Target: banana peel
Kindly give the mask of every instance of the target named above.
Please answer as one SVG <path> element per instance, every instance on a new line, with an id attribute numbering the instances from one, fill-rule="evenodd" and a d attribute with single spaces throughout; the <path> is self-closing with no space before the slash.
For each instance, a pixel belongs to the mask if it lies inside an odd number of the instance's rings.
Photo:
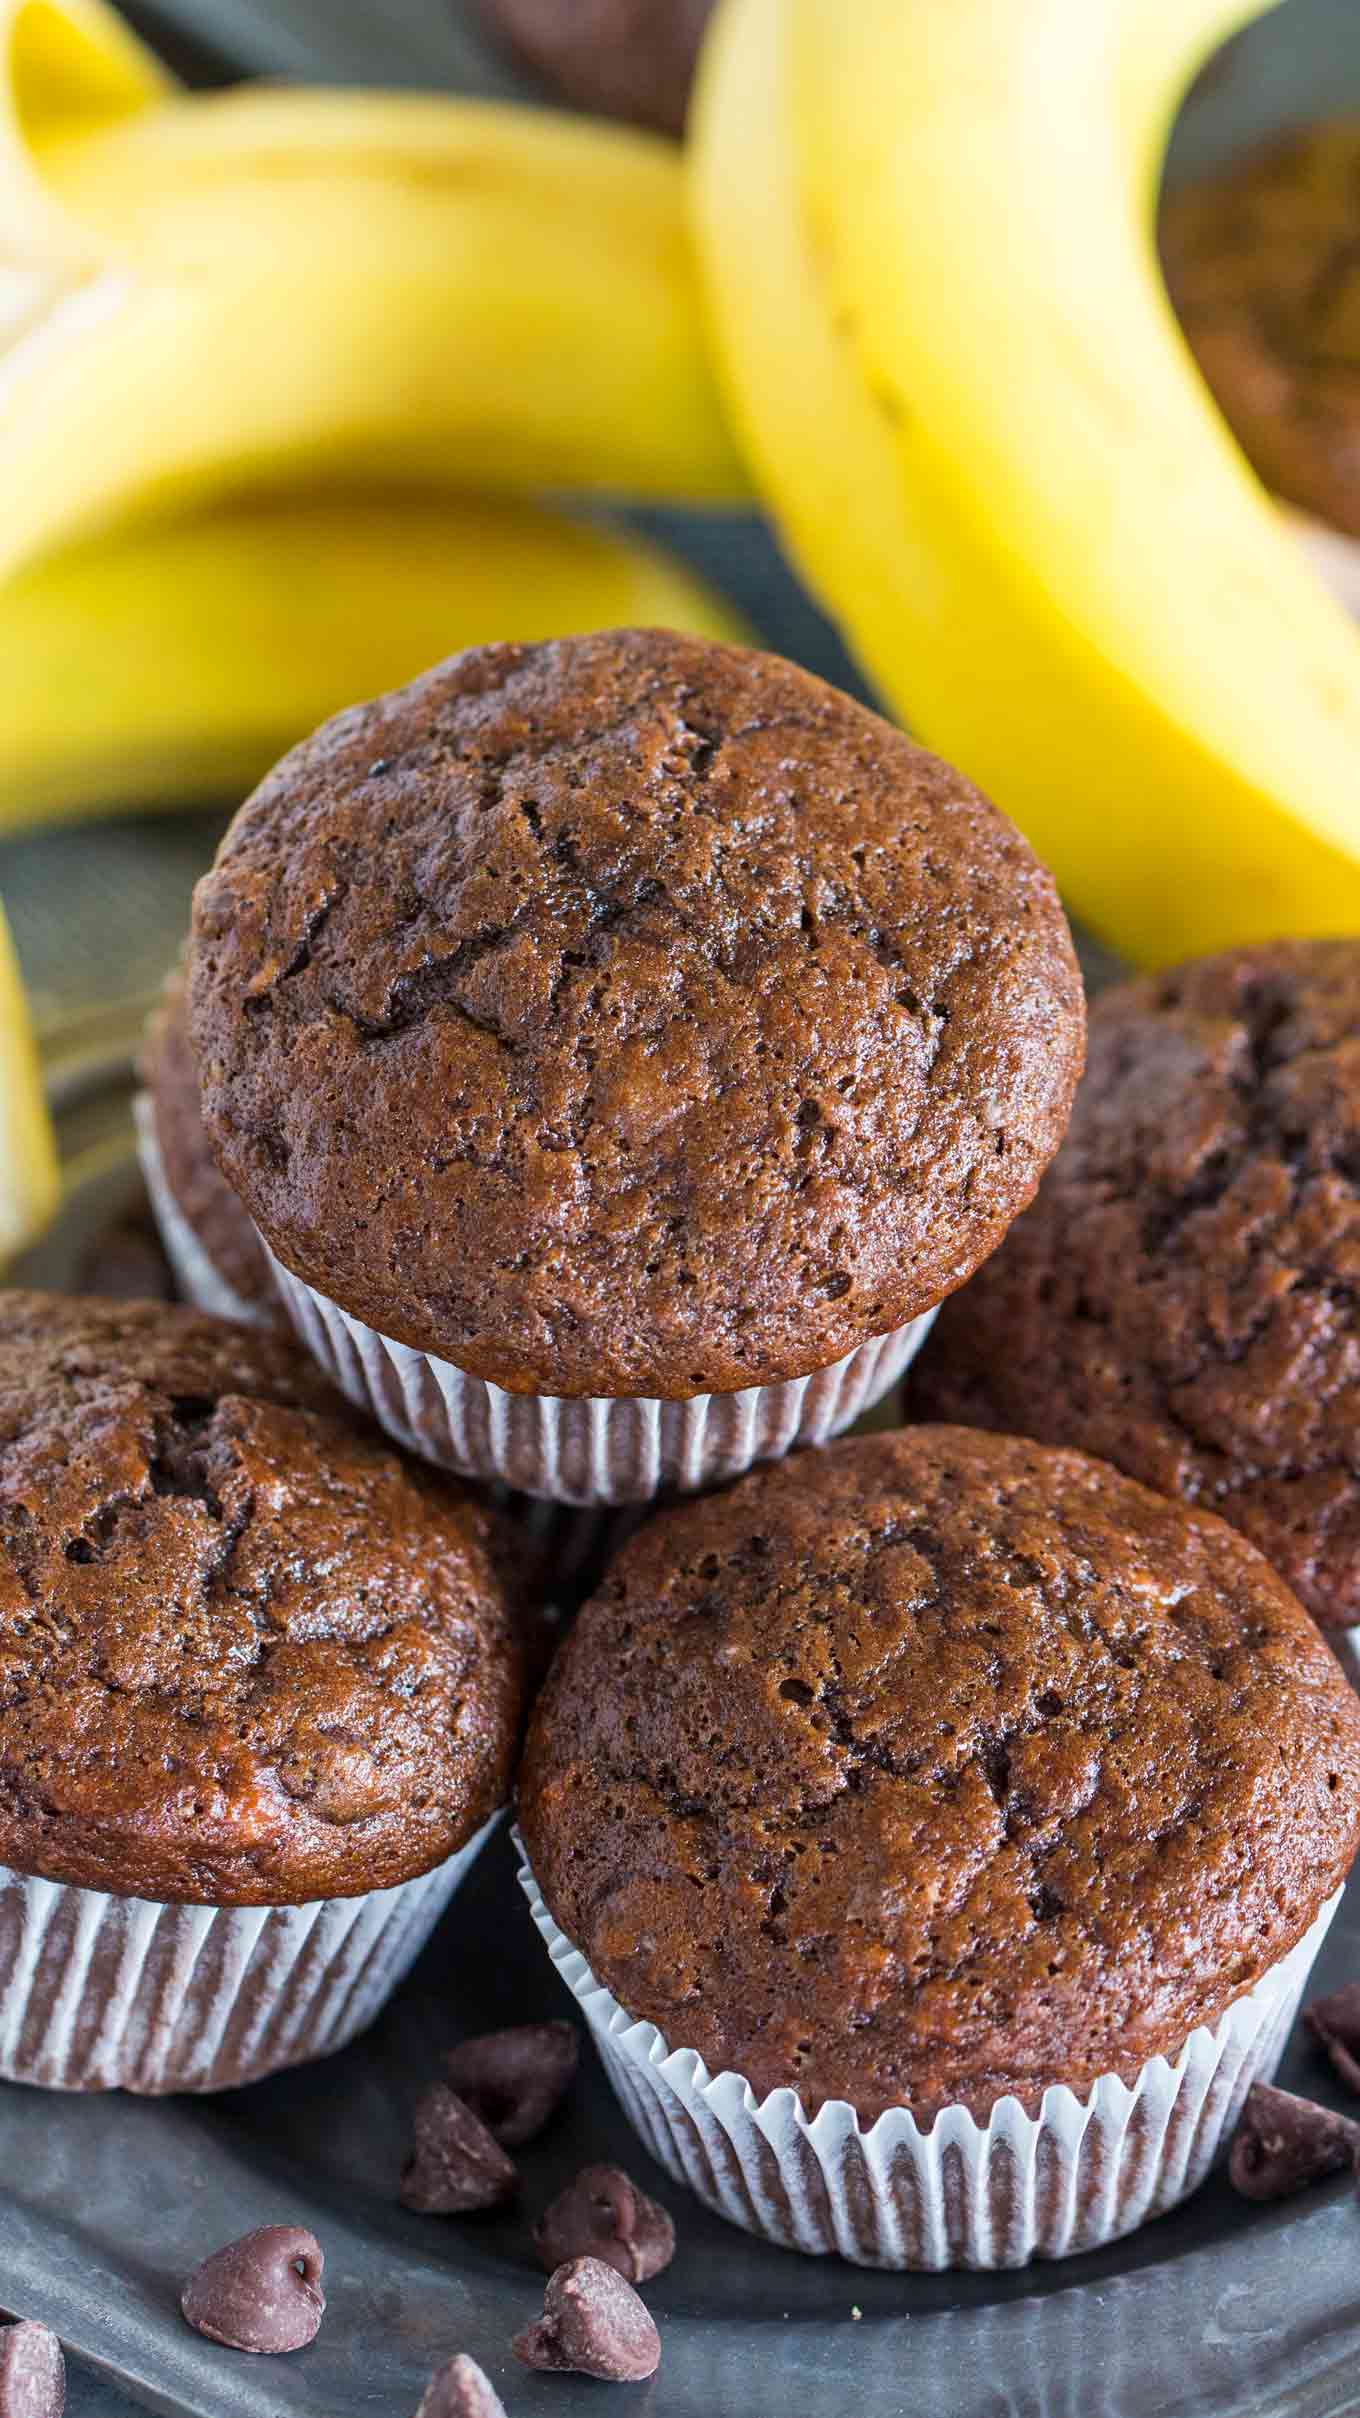
<path id="1" fill-rule="evenodd" d="M 404 493 L 263 498 L 179 520 L 135 524 L 42 559 L 0 591 L 0 832 L 85 812 L 240 797 L 289 745 L 338 708 L 402 682 L 457 648 L 489 639 L 535 639 L 624 624 L 665 624 L 715 638 L 745 640 L 745 624 L 717 594 L 661 550 L 617 531 L 516 502 Z"/>
<path id="2" fill-rule="evenodd" d="M 5 916 L 0 908 L 0 1272 L 45 1229 L 56 1209 L 60 1191 L 57 1150 L 23 984 Z"/>
<path id="3" fill-rule="evenodd" d="M 98 0 L 0 0 L 0 577 L 84 531 L 155 508 L 185 510 L 253 486 L 369 480 L 517 492 L 577 490 L 702 503 L 737 500 L 747 485 L 723 419 L 706 355 L 676 147 L 638 132 L 543 111 L 464 99 L 248 86 L 218 94 L 184 94 Z"/>
<path id="4" fill-rule="evenodd" d="M 794 556 L 890 706 L 993 793 L 1052 864 L 1071 904 L 1110 944 L 1146 965 L 1281 931 L 1360 930 L 1360 636 L 1305 562 L 1220 421 L 1177 330 L 1157 272 L 1152 225 L 1157 172 L 1177 100 L 1201 59 L 1258 8 L 1239 0 L 883 0 L 722 0 L 705 50 L 691 123 L 692 204 L 725 394 L 758 483 Z"/>

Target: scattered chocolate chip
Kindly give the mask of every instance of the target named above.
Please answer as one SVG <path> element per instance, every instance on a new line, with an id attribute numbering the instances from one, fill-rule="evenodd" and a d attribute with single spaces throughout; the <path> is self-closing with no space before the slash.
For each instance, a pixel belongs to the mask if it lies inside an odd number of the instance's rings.
<path id="1" fill-rule="evenodd" d="M 1338 2076 L 1349 2089 L 1360 2094 L 1360 1981 L 1354 1981 L 1305 2008 L 1305 2022 L 1327 2052 Z"/>
<path id="2" fill-rule="evenodd" d="M 573 2024 L 556 2021 L 509 2028 L 467 2040 L 448 2053 L 444 2061 L 450 2087 L 501 2143 L 509 2148 L 525 2144 L 543 2129 L 574 2078 L 579 2059 L 579 2036 Z"/>
<path id="3" fill-rule="evenodd" d="M 1268 2085 L 1256 2084 L 1249 2089 L 1231 2151 L 1229 2171 L 1233 2186 L 1246 2197 L 1262 2200 L 1284 2197 L 1341 2169 L 1360 2157 L 1360 2124 L 1307 2099 Z"/>
<path id="4" fill-rule="evenodd" d="M 541 2370 L 575 2372 L 608 2381 L 640 2381 L 654 2374 L 660 2362 L 660 2338 L 652 2318 L 630 2284 L 600 2258 L 580 2257 L 563 2264 L 548 2279 L 543 2317 L 520 2333 L 513 2342 L 514 2353 L 526 2366 Z"/>
<path id="5" fill-rule="evenodd" d="M 675 2251 L 675 2230 L 670 2216 L 660 2205 L 642 2192 L 620 2168 L 594 2164 L 581 2170 L 570 2185 L 549 2206 L 534 2229 L 533 2241 L 544 2266 L 551 2271 L 569 2260 L 591 2256 L 611 2266 L 625 2281 L 636 2285 L 658 2274 L 670 2263 Z"/>
<path id="6" fill-rule="evenodd" d="M 201 2264 L 187 2280 L 180 2303 L 187 2323 L 211 2340 L 251 2353 L 279 2354 L 303 2348 L 315 2338 L 326 2306 L 321 2281 L 325 2258 L 315 2236 L 303 2228 L 277 2225 L 260 2227 L 220 2249 Z"/>
<path id="7" fill-rule="evenodd" d="M 64 2356 L 56 2334 L 37 2321 L 20 2320 L 0 2326 L 0 2418 L 62 2418 L 66 2397 Z"/>
<path id="8" fill-rule="evenodd" d="M 425 2092 L 414 2111 L 412 2152 L 403 2170 L 399 2193 L 403 2205 L 422 2214 L 459 2214 L 496 2206 L 512 2196 L 517 2184 L 516 2167 L 472 2109 L 448 2087 L 437 2083 Z"/>
<path id="9" fill-rule="evenodd" d="M 503 2404 L 481 2367 L 465 2354 L 458 2354 L 431 2377 L 415 2418 L 507 2418 Z"/>

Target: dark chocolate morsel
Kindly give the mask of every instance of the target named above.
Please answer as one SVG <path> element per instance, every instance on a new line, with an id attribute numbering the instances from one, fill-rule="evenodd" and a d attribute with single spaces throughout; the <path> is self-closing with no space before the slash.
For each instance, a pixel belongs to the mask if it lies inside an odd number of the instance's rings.
<path id="1" fill-rule="evenodd" d="M 626 2282 L 636 2285 L 656 2275 L 670 2263 L 675 2251 L 675 2228 L 668 2213 L 640 2190 L 620 2168 L 599 2164 L 584 2168 L 541 2216 L 534 2230 L 534 2243 L 543 2264 L 550 2272 L 569 2260 L 591 2256 L 611 2266 Z"/>
<path id="2" fill-rule="evenodd" d="M 573 2024 L 555 2021 L 509 2028 L 467 2040 L 448 2053 L 444 2062 L 449 2085 L 500 2143 L 508 2147 L 522 2146 L 542 2130 L 573 2080 L 579 2060 L 579 2036 Z"/>
<path id="3" fill-rule="evenodd" d="M 276 2225 L 259 2227 L 210 2256 L 188 2278 L 180 2303 L 187 2322 L 209 2339 L 245 2352 L 275 2354 L 302 2349 L 315 2338 L 326 2306 L 321 2281 L 325 2257 L 313 2233 L 299 2227 Z"/>
<path id="4" fill-rule="evenodd" d="M 459 2214 L 496 2206 L 512 2196 L 518 2182 L 515 2166 L 474 2111 L 446 2085 L 436 2083 L 422 2095 L 413 2118 L 413 2147 L 402 2174 L 399 2195 L 404 2205 L 420 2213 Z"/>
<path id="5" fill-rule="evenodd" d="M 1337 2076 L 1349 2089 L 1360 2095 L 1360 1984 L 1360 1980 L 1344 1984 L 1339 1990 L 1314 2002 L 1305 2009 L 1305 2023 L 1327 2051 Z"/>
<path id="6" fill-rule="evenodd" d="M 533 2369 L 579 2373 L 607 2381 L 641 2381 L 654 2374 L 660 2362 L 660 2340 L 655 2324 L 633 2288 L 611 2267 L 598 2258 L 580 2257 L 563 2264 L 551 2275 L 545 2292 L 544 2316 L 514 2338 L 514 2355 Z"/>
<path id="7" fill-rule="evenodd" d="M 64 2358 L 59 2340 L 51 2329 L 37 2321 L 19 2320 L 0 2327 L 0 2418 L 62 2418 L 66 2399 Z"/>
<path id="8" fill-rule="evenodd" d="M 1246 2197 L 1262 2200 L 1284 2197 L 1338 2171 L 1360 2155 L 1360 2125 L 1306 2098 L 1263 2084 L 1255 2084 L 1249 2089 L 1230 2155 L 1229 2172 L 1234 2187 Z"/>
<path id="9" fill-rule="evenodd" d="M 431 2376 L 415 2418 L 507 2418 L 503 2404 L 481 2367 L 466 2354 L 458 2354 Z"/>

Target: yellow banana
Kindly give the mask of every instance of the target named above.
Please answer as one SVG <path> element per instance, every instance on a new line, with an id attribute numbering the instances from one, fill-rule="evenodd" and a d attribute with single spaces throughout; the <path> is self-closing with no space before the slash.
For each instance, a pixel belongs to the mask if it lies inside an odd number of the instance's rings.
<path id="1" fill-rule="evenodd" d="M 138 524 L 44 559 L 0 591 L 0 830 L 85 810 L 240 796 L 285 748 L 337 708 L 405 680 L 445 654 L 480 640 L 538 638 L 618 624 L 663 623 L 726 639 L 745 635 L 737 615 L 680 564 L 634 539 L 519 503 L 403 496 L 266 499 L 171 523 Z"/>
<path id="2" fill-rule="evenodd" d="M 246 87 L 220 94 L 179 94 L 97 0 L 0 0 L 0 304 L 10 341 L 0 332 L 0 573 L 89 525 L 154 505 L 208 502 L 236 487 L 336 475 L 514 490 L 575 488 L 704 501 L 731 500 L 744 484 L 717 402 L 703 343 L 679 160 L 663 139 L 542 111 L 459 99 Z"/>
<path id="3" fill-rule="evenodd" d="M 1053 864 L 1072 904 L 1106 939 L 1144 963 L 1281 930 L 1360 929 L 1360 635 L 1312 574 L 1234 446 L 1193 369 L 1159 282 L 1151 225 L 1157 171 L 1176 99 L 1201 57 L 1260 6 L 1249 0 L 800 0 L 723 0 L 702 62 L 692 134 L 692 196 L 725 386 L 753 468 L 795 555 L 891 705 L 995 795 Z"/>
<path id="4" fill-rule="evenodd" d="M 60 1193 L 55 1139 L 44 1090 L 23 986 L 4 914 L 0 909 L 0 1270 L 41 1233 L 54 1211 Z"/>

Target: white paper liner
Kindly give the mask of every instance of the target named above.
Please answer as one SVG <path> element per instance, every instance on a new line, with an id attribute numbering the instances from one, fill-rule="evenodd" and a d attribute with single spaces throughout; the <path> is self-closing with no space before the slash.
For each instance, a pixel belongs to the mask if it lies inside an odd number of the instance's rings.
<path id="1" fill-rule="evenodd" d="M 48 1881 L 0 1866 L 0 2078 L 62 2090 L 125 2089 L 144 2094 L 216 2091 L 339 2049 L 376 2018 L 501 1818 L 503 1808 L 460 1849 L 429 1873 L 385 1890 L 293 1906 L 236 1908 L 160 1903 Z"/>
<path id="2" fill-rule="evenodd" d="M 268 1310 L 240 1294 L 220 1272 L 187 1219 L 170 1186 L 155 1128 L 153 1103 L 147 1093 L 137 1093 L 133 1105 L 138 1157 L 158 1231 L 181 1296 L 197 1308 L 239 1323 L 258 1326 L 268 1323 Z"/>
<path id="3" fill-rule="evenodd" d="M 1341 1898 L 1338 1891 L 1290 1953 L 1212 2026 L 1196 2029 L 1173 2062 L 1151 2059 L 1131 2087 L 1113 2075 L 1098 2079 L 1082 2101 L 1063 2085 L 1046 2090 L 1036 2119 L 1009 2095 L 997 2102 L 983 2126 L 963 2106 L 949 2106 L 924 2133 L 906 2109 L 889 2110 L 864 2129 L 848 2102 L 829 2102 L 810 2121 L 793 2090 L 779 2089 L 758 2102 L 744 2078 L 730 2071 L 713 2076 L 695 2052 L 671 2049 L 655 2026 L 629 2017 L 548 1913 L 526 1860 L 519 1877 L 554 1965 L 582 2008 L 611 2084 L 644 2143 L 664 2167 L 721 2217 L 788 2247 L 888 2269 L 1015 2268 L 1038 2256 L 1062 2257 L 1114 2240 L 1192 2193 L 1230 2137 L 1250 2083 L 1274 2074 L 1313 1962 Z"/>
<path id="4" fill-rule="evenodd" d="M 378 1333 L 273 1260 L 276 1282 L 302 1341 L 341 1389 L 405 1447 L 462 1475 L 498 1481 L 520 1492 L 578 1506 L 648 1500 L 663 1491 L 693 1492 L 740 1474 L 758 1461 L 781 1457 L 794 1447 L 819 1444 L 842 1432 L 894 1384 L 926 1338 L 935 1310 L 886 1336 L 870 1340 L 824 1370 L 775 1384 L 677 1401 L 648 1398 L 568 1398 L 515 1394 Z"/>

